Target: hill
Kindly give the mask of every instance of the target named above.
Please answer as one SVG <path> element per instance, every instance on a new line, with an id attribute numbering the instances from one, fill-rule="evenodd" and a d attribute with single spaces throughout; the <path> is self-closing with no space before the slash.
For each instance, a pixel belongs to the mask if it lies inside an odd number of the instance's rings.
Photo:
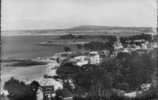
<path id="1" fill-rule="evenodd" d="M 96 31 L 103 30 L 101 31 L 105 30 L 104 31 L 112 30 L 116 30 L 129 31 L 137 31 L 148 32 L 152 32 L 152 28 L 150 27 L 124 27 L 110 26 L 103 26 L 89 25 L 81 25 L 83 26 L 78 26 L 67 29 L 65 30 L 70 31 Z"/>
<path id="2" fill-rule="evenodd" d="M 104 26 L 88 25 L 84 25 L 82 26 L 78 26 L 67 29 L 65 29 L 65 32 L 68 33 L 82 35 L 122 35 L 122 36 L 126 35 L 141 34 L 143 33 L 148 34 L 153 34 L 154 32 L 153 33 L 153 28 L 149 27 L 122 27 L 108 26 Z"/>
<path id="3" fill-rule="evenodd" d="M 64 29 L 51 29 L 35 30 L 22 30 L 6 31 L 2 32 L 2 36 L 4 32 L 5 35 L 62 35 L 66 33 L 68 34 L 72 33 L 70 34 L 86 35 L 96 35 L 101 34 L 99 35 L 106 34 L 132 34 L 149 33 L 153 33 L 153 31 L 151 27 L 121 27 L 105 26 L 89 25 L 81 25 L 83 26 L 78 26 L 70 28 Z"/>

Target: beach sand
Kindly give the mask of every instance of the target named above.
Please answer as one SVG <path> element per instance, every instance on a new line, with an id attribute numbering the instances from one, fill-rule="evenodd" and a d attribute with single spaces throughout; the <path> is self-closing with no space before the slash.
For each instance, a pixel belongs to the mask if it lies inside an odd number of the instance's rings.
<path id="1" fill-rule="evenodd" d="M 12 77 L 15 77 L 13 78 L 26 82 L 24 83 L 29 83 L 34 80 L 38 81 L 41 85 L 55 85 L 55 88 L 62 87 L 62 86 L 61 82 L 57 82 L 56 80 L 52 79 L 46 79 L 42 76 L 46 75 L 50 75 L 52 76 L 56 75 L 56 66 L 60 66 L 56 63 L 54 62 L 50 62 L 52 63 L 49 63 L 46 65 L 31 66 L 27 67 L 22 67 L 24 66 L 18 67 L 7 67 L 2 64 L 1 81 L 2 79 L 1 86 L 4 86 L 4 83 Z"/>

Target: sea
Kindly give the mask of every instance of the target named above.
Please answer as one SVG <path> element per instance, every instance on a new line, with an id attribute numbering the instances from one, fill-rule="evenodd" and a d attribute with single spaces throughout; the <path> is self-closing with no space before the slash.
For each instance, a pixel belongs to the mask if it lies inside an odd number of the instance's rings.
<path id="1" fill-rule="evenodd" d="M 35 35 L 37 36 L 2 36 L 1 39 L 1 59 L 7 59 L 5 60 L 16 59 L 31 59 L 39 57 L 49 57 L 54 55 L 55 53 L 64 51 L 64 47 L 59 45 L 47 46 L 36 45 L 39 44 L 41 42 L 50 41 L 55 40 L 53 41 L 59 40 L 58 36 L 47 36 L 39 36 Z M 1 64 L 1 80 L 3 82 L 0 82 L 2 85 L 3 86 L 7 80 L 8 81 L 11 77 L 15 77 L 13 78 L 24 81 L 37 80 L 41 78 L 46 73 L 47 67 L 51 67 L 46 65 L 28 66 L 30 67 L 22 66 L 18 67 L 14 66 L 5 66 L 2 61 Z M 71 49 L 73 49 L 72 47 Z"/>
<path id="2" fill-rule="evenodd" d="M 53 54 L 58 52 L 62 52 L 64 51 L 64 47 L 59 45 L 45 46 L 38 45 L 39 43 L 47 41 L 58 40 L 57 36 L 3 36 L 1 37 L 2 43 L 1 54 L 2 59 L 30 59 L 38 57 L 44 57 L 53 56 Z"/>

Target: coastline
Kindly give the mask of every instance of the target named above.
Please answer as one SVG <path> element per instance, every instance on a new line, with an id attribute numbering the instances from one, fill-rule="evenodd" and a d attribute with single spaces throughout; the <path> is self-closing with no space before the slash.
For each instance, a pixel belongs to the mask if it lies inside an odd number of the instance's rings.
<path id="1" fill-rule="evenodd" d="M 34 80 L 38 81 L 41 85 L 53 84 L 57 86 L 56 88 L 61 87 L 63 86 L 60 83 L 53 79 L 46 79 L 45 80 L 44 75 L 48 74 L 52 76 L 56 75 L 56 70 L 57 66 L 60 66 L 57 63 L 53 62 L 49 62 L 48 64 L 44 65 L 31 66 L 27 67 L 22 67 L 24 66 L 18 67 L 8 67 L 4 66 L 3 62 L 2 65 L 2 69 L 0 70 L 4 70 L 1 73 L 1 82 L 2 80 L 1 85 L 3 88 L 4 84 L 4 83 L 12 77 L 21 81 L 23 81 L 27 83 L 29 83 Z"/>

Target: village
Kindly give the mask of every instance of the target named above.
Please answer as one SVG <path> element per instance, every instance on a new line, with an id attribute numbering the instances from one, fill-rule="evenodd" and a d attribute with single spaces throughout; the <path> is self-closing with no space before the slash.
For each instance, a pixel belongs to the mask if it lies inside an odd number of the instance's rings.
<path id="1" fill-rule="evenodd" d="M 158 48 L 158 46 L 157 41 L 149 41 L 145 39 L 141 38 L 136 39 L 132 40 L 128 39 L 126 40 L 126 44 L 121 42 L 120 38 L 117 38 L 117 41 L 114 42 L 113 45 L 114 50 L 113 51 L 107 50 L 109 49 L 95 51 L 93 50 L 86 50 L 79 52 L 73 51 L 61 52 L 57 53 L 53 56 L 52 57 L 48 57 L 47 60 L 48 62 L 55 61 L 60 64 L 67 62 L 71 62 L 75 64 L 76 65 L 80 66 L 88 64 L 99 64 L 106 58 L 116 57 L 120 52 L 125 53 L 138 52 L 139 54 L 144 53 L 148 53 L 153 50 L 157 48 Z"/>
<path id="2" fill-rule="evenodd" d="M 158 48 L 158 45 L 156 40 L 154 36 L 146 35 L 143 34 L 143 36 L 141 35 L 130 37 L 118 37 L 117 36 L 116 41 L 114 41 L 112 45 L 112 49 L 91 50 L 72 51 L 68 49 L 67 51 L 55 53 L 54 55 L 46 58 L 43 58 L 39 57 L 33 60 L 37 61 L 48 62 L 46 70 L 45 75 L 38 80 L 35 80 L 39 82 L 40 86 L 37 91 L 36 97 L 37 95 L 37 100 L 51 100 L 57 95 L 56 92 L 57 91 L 64 88 L 63 85 L 64 84 L 62 80 L 61 79 L 55 80 L 57 79 L 53 78 L 57 76 L 57 71 L 60 67 L 61 66 L 65 64 L 70 63 L 77 67 L 81 67 L 85 65 L 94 65 L 98 66 L 104 62 L 104 61 L 108 61 L 109 59 L 113 59 L 117 57 L 120 53 L 132 55 L 133 52 L 135 52 L 139 55 L 151 53 L 154 50 Z M 137 96 L 142 94 L 145 91 L 147 91 L 152 87 L 153 83 L 144 83 L 139 87 L 142 89 L 134 91 L 126 92 L 122 90 L 112 89 L 117 93 L 123 95 L 124 97 L 133 98 L 137 97 Z M 71 100 L 73 99 L 73 95 L 68 95 L 64 97 L 61 97 L 61 99 L 67 100 Z M 75 85 L 74 85 L 72 80 L 71 79 L 67 80 L 71 87 L 75 88 Z M 4 90 L 0 92 L 3 95 L 9 95 L 8 91 Z"/>
<path id="3" fill-rule="evenodd" d="M 63 64 L 68 63 L 72 63 L 72 64 L 80 67 L 84 65 L 90 64 L 93 65 L 98 65 L 105 61 L 103 60 L 115 58 L 120 53 L 131 54 L 132 52 L 136 52 L 139 54 L 149 53 L 153 50 L 158 48 L 158 46 L 157 41 L 150 41 L 143 39 L 127 40 L 128 44 L 127 43 L 125 47 L 122 42 L 121 44 L 120 38 L 117 38 L 117 41 L 113 43 L 114 51 L 112 52 L 108 50 L 103 50 L 95 51 L 91 50 L 91 51 L 86 50 L 81 52 L 76 52 L 72 51 L 62 52 L 56 53 L 54 56 L 46 58 L 45 61 L 52 63 L 46 74 L 45 77 L 45 83 L 42 83 L 45 88 L 49 87 L 50 88 L 51 86 L 55 88 L 55 90 L 63 88 L 63 84 L 62 81 L 58 81 L 53 80 L 55 82 L 53 83 L 48 81 L 52 81 L 52 77 L 56 75 L 56 70 Z M 145 83 L 140 86 L 142 88 L 139 91 L 127 92 L 115 90 L 116 91 L 119 93 L 123 94 L 124 96 L 129 98 L 133 98 L 143 93 L 143 91 L 147 91 L 151 88 L 152 84 L 153 83 Z M 48 88 L 48 91 L 43 91 L 42 94 L 44 93 L 46 95 L 51 98 L 54 94 L 55 96 L 54 91 L 52 96 L 50 93 Z M 64 100 L 69 100 L 73 98 L 72 96 L 67 96 L 69 97 L 64 97 Z M 74 86 L 72 81 L 70 79 L 69 82 L 73 88 L 73 86 Z M 132 43 L 132 44 L 130 43 L 131 41 Z"/>

